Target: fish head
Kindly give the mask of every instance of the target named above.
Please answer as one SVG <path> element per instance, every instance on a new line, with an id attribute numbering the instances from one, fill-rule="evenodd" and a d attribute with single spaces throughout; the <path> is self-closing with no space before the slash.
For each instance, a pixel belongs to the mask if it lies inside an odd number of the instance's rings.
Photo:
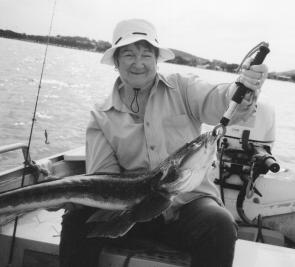
<path id="1" fill-rule="evenodd" d="M 161 187 L 169 192 L 169 193 L 176 194 L 183 192 L 189 192 L 194 190 L 202 181 L 206 175 L 208 171 L 212 165 L 216 156 L 216 144 L 219 136 L 213 135 L 212 132 L 206 132 L 185 145 L 179 149 L 174 153 L 170 157 L 170 161 L 167 165 L 168 167 L 166 172 L 161 179 Z"/>
<path id="2" fill-rule="evenodd" d="M 188 169 L 193 169 L 198 168 L 202 165 L 210 165 L 216 154 L 218 136 L 214 136 L 211 132 L 206 132 L 195 139 L 189 143 L 181 149 L 179 157 L 179 166 L 178 166 L 181 171 Z"/>

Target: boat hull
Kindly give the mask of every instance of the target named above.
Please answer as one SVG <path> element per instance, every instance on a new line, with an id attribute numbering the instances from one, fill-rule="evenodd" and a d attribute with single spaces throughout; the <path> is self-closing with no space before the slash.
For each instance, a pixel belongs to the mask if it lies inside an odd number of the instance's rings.
<path id="1" fill-rule="evenodd" d="M 246 216 L 251 220 L 253 220 L 261 214 L 263 227 L 264 226 L 280 232 L 290 239 L 295 242 L 295 177 L 294 172 L 286 171 L 275 173 L 268 173 L 257 178 L 255 186 L 261 194 L 261 196 L 254 193 L 252 196 L 246 197 L 243 205 L 243 209 Z M 241 221 L 236 208 L 236 204 L 239 191 L 230 189 L 224 189 L 225 201 L 225 206 L 233 215 L 237 221 Z M 235 184 L 241 184 L 240 179 L 237 175 L 232 175 L 227 181 L 228 183 Z"/>

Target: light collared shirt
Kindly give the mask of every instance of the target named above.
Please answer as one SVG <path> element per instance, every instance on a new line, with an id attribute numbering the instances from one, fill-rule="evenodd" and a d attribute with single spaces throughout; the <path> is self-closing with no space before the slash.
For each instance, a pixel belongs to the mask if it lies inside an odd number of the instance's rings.
<path id="1" fill-rule="evenodd" d="M 155 168 L 161 162 L 180 147 L 200 135 L 202 123 L 217 125 L 228 106 L 230 98 L 233 93 L 233 84 L 211 84 L 203 81 L 196 76 L 183 76 L 179 74 L 172 74 L 168 76 L 157 74 L 155 83 L 151 91 L 146 107 L 143 121 L 136 120 L 136 116 L 121 100 L 119 92 L 123 86 L 119 77 L 116 81 L 112 93 L 103 104 L 95 106 L 91 113 L 91 117 L 86 133 L 86 173 L 103 172 L 114 172 L 148 170 Z M 213 182 L 205 177 L 202 183 L 192 192 L 179 199 L 178 203 L 182 204 L 203 195 L 218 196 L 218 192 Z M 241 112 L 237 112 L 235 120 L 239 117 L 245 116 L 252 111 L 249 107 Z"/>

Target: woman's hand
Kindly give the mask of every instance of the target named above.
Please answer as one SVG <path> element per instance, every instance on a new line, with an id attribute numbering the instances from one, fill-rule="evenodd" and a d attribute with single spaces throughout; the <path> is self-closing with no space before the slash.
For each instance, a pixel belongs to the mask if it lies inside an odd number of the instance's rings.
<path id="1" fill-rule="evenodd" d="M 238 105 L 235 116 L 231 120 L 231 125 L 241 120 L 245 121 L 256 112 L 256 105 L 257 99 L 259 95 L 263 84 L 267 77 L 268 72 L 268 68 L 265 64 L 255 65 L 249 65 L 253 59 L 248 59 L 243 65 L 240 73 L 236 81 L 241 83 L 250 89 L 245 95 L 240 105 Z M 230 88 L 230 96 L 232 96 L 237 89 L 237 84 L 233 83 Z"/>
<path id="2" fill-rule="evenodd" d="M 248 59 L 242 67 L 242 71 L 238 77 L 237 81 L 243 84 L 248 88 L 254 91 L 256 96 L 258 96 L 260 92 L 262 86 L 264 82 L 267 77 L 268 72 L 268 68 L 265 64 L 255 65 L 250 66 L 250 64 L 253 59 Z"/>

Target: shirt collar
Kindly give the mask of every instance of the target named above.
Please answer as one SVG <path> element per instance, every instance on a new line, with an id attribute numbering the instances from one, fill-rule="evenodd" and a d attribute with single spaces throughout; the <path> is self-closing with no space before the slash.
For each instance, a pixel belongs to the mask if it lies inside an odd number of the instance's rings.
<path id="1" fill-rule="evenodd" d="M 115 81 L 111 95 L 109 95 L 106 99 L 104 103 L 99 106 L 99 110 L 103 111 L 107 111 L 111 109 L 111 108 L 115 108 L 117 110 L 125 112 L 130 112 L 122 102 L 120 98 L 119 91 L 122 87 L 123 89 L 123 84 L 119 76 Z M 174 89 L 174 87 L 170 84 L 165 76 L 159 73 L 156 74 L 156 79 L 154 87 L 158 90 L 160 88 L 165 88 Z"/>
<path id="2" fill-rule="evenodd" d="M 161 85 L 161 83 L 165 85 L 166 85 L 166 87 L 171 89 L 175 89 L 175 87 L 170 83 L 168 81 L 166 76 L 162 74 L 158 73 L 157 74 L 156 79 L 156 83 L 158 87 L 160 82 Z"/>

